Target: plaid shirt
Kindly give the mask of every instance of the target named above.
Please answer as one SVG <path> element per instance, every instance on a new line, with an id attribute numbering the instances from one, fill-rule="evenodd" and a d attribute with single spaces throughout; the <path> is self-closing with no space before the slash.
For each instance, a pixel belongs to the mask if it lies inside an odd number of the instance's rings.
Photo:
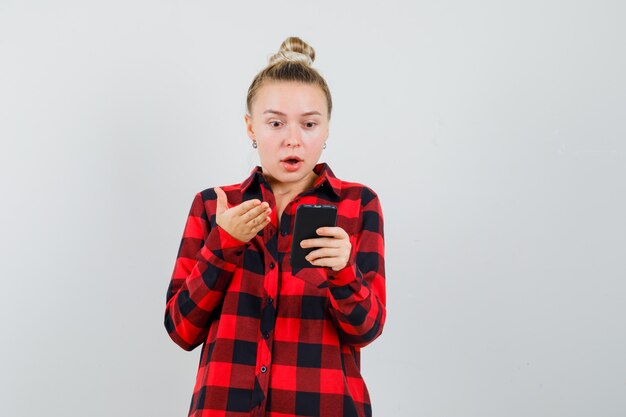
<path id="1" fill-rule="evenodd" d="M 326 163 L 318 163 L 313 170 L 319 175 L 312 188 L 300 194 L 286 206 L 278 229 L 275 198 L 259 167 L 242 183 L 223 187 L 232 206 L 254 197 L 270 203 L 272 221 L 249 242 L 240 242 L 215 223 L 216 194 L 211 187 L 196 194 L 187 219 L 166 298 L 164 325 L 171 339 L 183 349 L 190 351 L 202 344 L 195 386 L 188 416 L 263 416 L 286 417 L 291 416 L 358 417 L 371 416 L 370 398 L 360 371 L 360 349 L 381 335 L 386 317 L 383 218 L 379 200 L 375 192 L 366 186 L 336 178 Z M 349 263 L 339 271 L 321 267 L 292 270 L 289 260 L 295 211 L 299 204 L 332 204 L 337 206 L 337 225 L 348 233 L 352 247 Z"/>

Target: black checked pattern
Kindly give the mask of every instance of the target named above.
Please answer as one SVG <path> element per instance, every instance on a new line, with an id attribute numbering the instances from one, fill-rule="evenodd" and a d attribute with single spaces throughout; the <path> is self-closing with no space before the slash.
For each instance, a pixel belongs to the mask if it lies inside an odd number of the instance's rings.
<path id="1" fill-rule="evenodd" d="M 318 177 L 313 187 L 295 198 L 284 210 L 278 231 L 274 196 L 259 167 L 254 168 L 249 177 L 241 183 L 222 187 L 232 205 L 254 198 L 269 202 L 273 220 L 249 242 L 240 242 L 215 223 L 216 195 L 212 187 L 196 193 L 187 219 L 167 293 L 164 324 L 170 338 L 183 349 L 190 351 L 202 345 L 195 387 L 189 409 L 189 416 L 267 416 L 286 417 L 293 416 L 364 417 L 372 415 L 369 394 L 360 372 L 360 349 L 381 335 L 386 318 L 383 217 L 379 200 L 374 191 L 363 185 L 338 179 L 327 164 L 321 162 L 313 168 Z M 338 208 L 337 226 L 342 227 L 350 236 L 352 251 L 348 265 L 339 271 L 326 268 L 290 269 L 289 258 L 295 210 L 299 204 L 334 204 Z"/>

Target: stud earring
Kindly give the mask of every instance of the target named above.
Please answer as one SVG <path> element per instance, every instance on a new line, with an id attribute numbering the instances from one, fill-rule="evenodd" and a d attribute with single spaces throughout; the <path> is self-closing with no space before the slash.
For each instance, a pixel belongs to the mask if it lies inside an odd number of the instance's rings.
<path id="1" fill-rule="evenodd" d="M 258 142 L 254 141 L 253 140 L 252 147 L 256 149 L 257 147 L 257 143 Z"/>
<path id="2" fill-rule="evenodd" d="M 324 149 L 326 149 L 326 143 L 324 143 L 323 148 Z"/>

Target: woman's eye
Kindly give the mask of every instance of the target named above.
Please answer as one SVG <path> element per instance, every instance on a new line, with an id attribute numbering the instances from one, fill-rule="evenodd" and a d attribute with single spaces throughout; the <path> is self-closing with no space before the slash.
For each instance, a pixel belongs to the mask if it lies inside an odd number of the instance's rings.
<path id="1" fill-rule="evenodd" d="M 318 124 L 314 122 L 307 122 L 305 123 L 307 128 L 311 128 L 315 126 L 316 125 Z"/>
<path id="2" fill-rule="evenodd" d="M 279 127 L 281 122 L 277 121 L 271 121 L 270 124 L 273 127 Z"/>

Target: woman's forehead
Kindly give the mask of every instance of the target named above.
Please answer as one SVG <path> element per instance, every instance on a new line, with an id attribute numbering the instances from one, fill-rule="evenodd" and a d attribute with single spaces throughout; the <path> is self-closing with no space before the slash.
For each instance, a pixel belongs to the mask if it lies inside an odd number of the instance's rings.
<path id="1" fill-rule="evenodd" d="M 262 86 L 259 91 L 254 104 L 255 112 L 262 114 L 270 114 L 287 116 L 325 115 L 326 111 L 326 98 L 324 93 L 319 86 L 312 84 L 306 84 L 298 82 L 273 82 Z"/>

